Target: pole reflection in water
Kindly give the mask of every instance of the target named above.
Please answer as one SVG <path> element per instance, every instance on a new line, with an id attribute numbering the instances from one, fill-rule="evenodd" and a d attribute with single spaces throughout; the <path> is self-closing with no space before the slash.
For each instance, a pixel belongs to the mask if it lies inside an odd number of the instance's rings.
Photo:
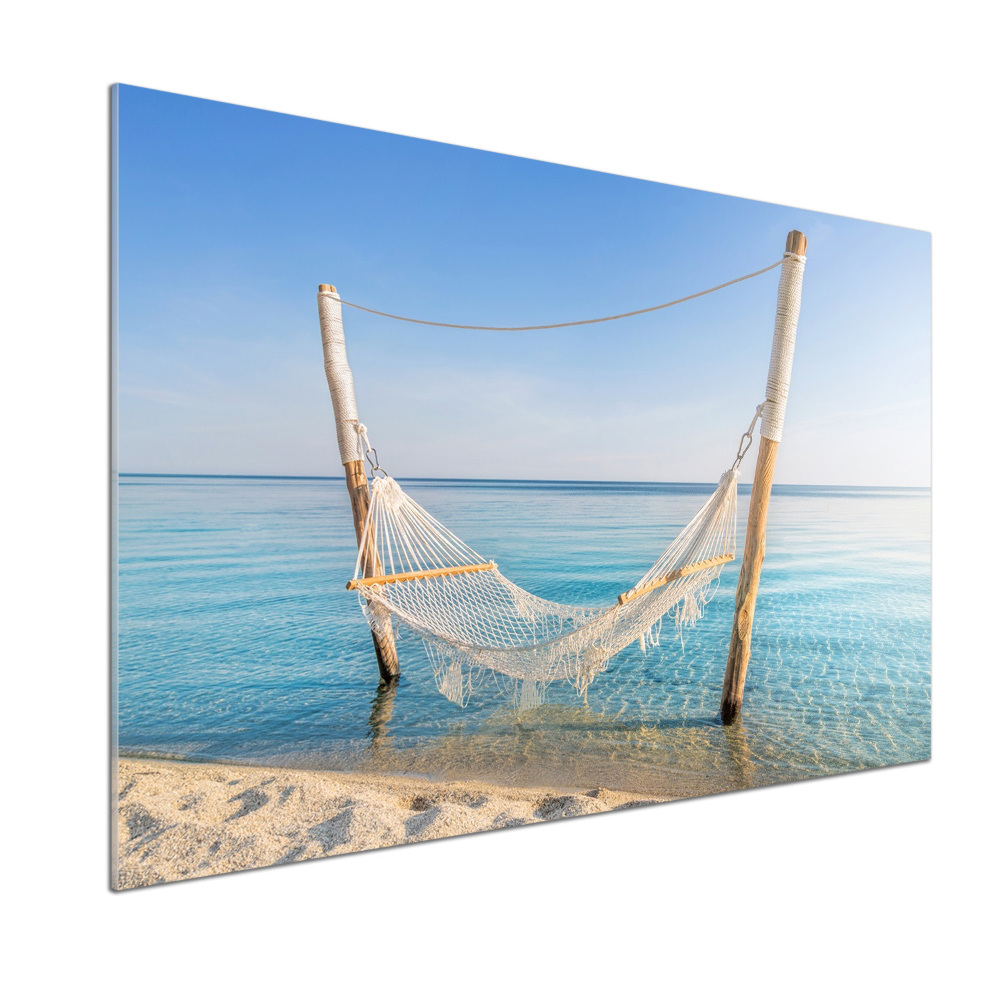
<path id="1" fill-rule="evenodd" d="M 754 787 L 755 765 L 751 756 L 746 731 L 741 717 L 737 717 L 730 725 L 723 727 L 726 748 L 732 765 L 735 782 L 735 787 L 744 789 Z"/>
<path id="2" fill-rule="evenodd" d="M 375 696 L 371 703 L 368 725 L 370 760 L 371 765 L 376 768 L 385 763 L 392 752 L 391 737 L 387 729 L 391 722 L 398 685 L 394 683 L 388 684 L 380 682 Z"/>

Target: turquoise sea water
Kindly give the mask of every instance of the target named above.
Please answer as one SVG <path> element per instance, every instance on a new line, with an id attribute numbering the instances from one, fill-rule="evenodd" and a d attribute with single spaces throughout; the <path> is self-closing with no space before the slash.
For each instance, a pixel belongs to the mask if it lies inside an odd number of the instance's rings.
<path id="1" fill-rule="evenodd" d="M 345 487 L 340 480 L 121 476 L 119 480 L 118 738 L 121 753 L 480 779 L 510 784 L 616 788 L 663 794 L 697 794 L 929 758 L 930 752 L 930 495 L 928 490 L 776 486 L 771 504 L 767 545 L 742 721 L 723 728 L 718 716 L 749 487 L 741 485 L 738 560 L 727 567 L 704 619 L 679 642 L 666 624 L 659 648 L 621 652 L 581 700 L 567 684 L 550 687 L 545 705 L 517 713 L 504 693 L 485 689 L 463 710 L 438 694 L 421 643 L 409 637 L 399 642 L 403 677 L 395 689 L 380 691 L 370 636 L 354 595 L 343 586 L 353 573 L 356 548 Z M 713 489 L 708 485 L 408 480 L 403 485 L 417 500 L 517 583 L 542 596 L 570 603 L 608 603 L 640 577 Z"/>

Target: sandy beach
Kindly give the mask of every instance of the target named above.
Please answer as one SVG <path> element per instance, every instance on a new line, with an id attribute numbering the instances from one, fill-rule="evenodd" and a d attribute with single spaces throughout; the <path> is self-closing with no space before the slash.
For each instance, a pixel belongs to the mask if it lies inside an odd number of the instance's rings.
<path id="1" fill-rule="evenodd" d="M 667 799 L 599 788 L 581 791 L 546 788 L 511 788 L 472 782 L 436 782 L 419 778 L 141 759 L 119 760 L 118 872 L 117 888 L 122 889 L 522 825 L 656 803 Z"/>

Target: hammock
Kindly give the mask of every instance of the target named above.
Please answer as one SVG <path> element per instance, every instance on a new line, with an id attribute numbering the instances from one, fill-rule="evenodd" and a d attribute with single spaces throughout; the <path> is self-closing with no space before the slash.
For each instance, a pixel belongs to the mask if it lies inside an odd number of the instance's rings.
<path id="1" fill-rule="evenodd" d="M 339 448 L 348 481 L 359 544 L 355 573 L 347 588 L 356 591 L 375 640 L 383 677 L 390 680 L 395 673 L 382 662 L 387 647 L 394 659 L 396 626 L 408 627 L 424 641 L 440 692 L 457 704 L 465 705 L 481 679 L 493 679 L 512 691 L 516 704 L 524 707 L 540 703 L 549 684 L 569 680 L 581 694 L 613 656 L 634 642 L 657 645 L 663 617 L 672 617 L 680 634 L 701 617 L 724 565 L 735 558 L 737 473 L 760 418 L 762 437 L 775 446 L 781 439 L 798 315 L 804 259 L 793 247 L 805 248 L 804 236 L 793 230 L 781 260 L 762 269 L 683 298 L 628 313 L 537 327 L 487 327 L 435 322 L 391 314 L 342 300 L 333 286 L 321 285 L 318 298 L 326 371 L 334 407 Z M 743 436 L 733 466 L 723 474 L 715 491 L 644 576 L 607 607 L 563 605 L 537 597 L 508 580 L 499 569 L 437 521 L 381 469 L 358 416 L 352 373 L 347 361 L 341 305 L 411 323 L 479 330 L 541 330 L 606 322 L 667 308 L 757 276 L 782 267 L 766 397 Z M 749 635 L 753 598 L 743 595 L 739 639 Z M 769 492 L 772 467 L 761 477 Z M 371 494 L 364 466 L 365 458 L 370 464 Z"/>
<path id="2" fill-rule="evenodd" d="M 393 629 L 393 619 L 420 635 L 433 665 L 437 687 L 449 700 L 464 706 L 480 680 L 506 678 L 512 685 L 516 704 L 525 708 L 541 703 L 546 687 L 555 680 L 570 680 L 581 694 L 615 654 L 638 640 L 643 648 L 658 643 L 660 621 L 671 613 L 679 629 L 698 620 L 723 565 L 735 558 L 737 471 L 735 467 L 723 474 L 715 492 L 644 576 L 609 607 L 570 606 L 542 599 L 517 586 L 408 496 L 394 479 L 378 475 L 373 479 L 371 504 L 364 526 L 355 573 L 347 588 L 357 590 L 372 632 L 383 636 Z M 369 566 L 379 571 L 366 577 Z"/>

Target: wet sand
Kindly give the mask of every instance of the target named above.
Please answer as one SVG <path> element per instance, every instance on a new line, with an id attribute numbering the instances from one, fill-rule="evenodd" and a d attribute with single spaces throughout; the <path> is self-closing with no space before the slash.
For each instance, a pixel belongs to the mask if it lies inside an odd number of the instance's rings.
<path id="1" fill-rule="evenodd" d="M 311 771 L 223 764 L 209 764 L 132 758 L 119 760 L 119 795 L 117 888 L 122 889 L 291 862 L 603 812 L 665 801 L 669 799 L 597 788 L 584 791 L 549 788 L 513 788 L 473 782 L 437 782 L 415 777 Z"/>

